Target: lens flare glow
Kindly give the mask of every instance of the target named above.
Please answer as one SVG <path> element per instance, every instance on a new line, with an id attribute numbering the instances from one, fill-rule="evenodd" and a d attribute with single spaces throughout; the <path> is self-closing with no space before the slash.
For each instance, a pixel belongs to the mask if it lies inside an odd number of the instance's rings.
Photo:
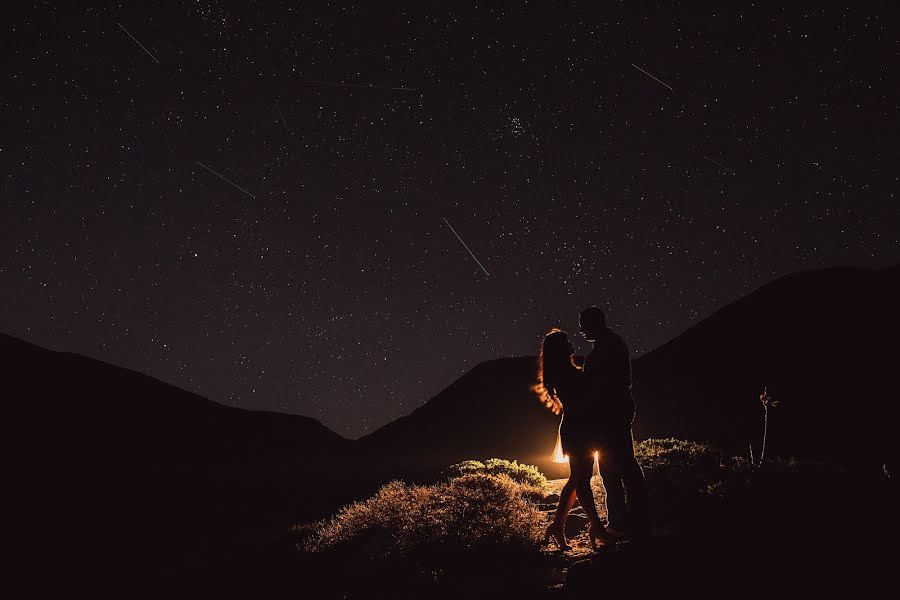
<path id="1" fill-rule="evenodd" d="M 568 455 L 564 454 L 561 443 L 561 437 L 558 435 L 552 455 L 552 461 L 555 463 L 568 463 L 569 459 Z M 595 451 L 594 455 L 595 469 L 599 470 L 599 451 Z"/>
<path id="2" fill-rule="evenodd" d="M 569 459 L 567 455 L 564 454 L 562 449 L 560 436 L 558 434 L 555 446 L 553 451 L 552 460 L 555 463 L 568 463 Z"/>

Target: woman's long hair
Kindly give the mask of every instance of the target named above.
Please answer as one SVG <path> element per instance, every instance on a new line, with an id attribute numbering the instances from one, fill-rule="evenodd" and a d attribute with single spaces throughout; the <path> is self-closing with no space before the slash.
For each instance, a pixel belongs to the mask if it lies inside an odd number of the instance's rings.
<path id="1" fill-rule="evenodd" d="M 574 355 L 570 353 L 570 348 L 567 333 L 557 328 L 553 328 L 546 334 L 542 343 L 538 361 L 537 383 L 532 389 L 537 394 L 541 402 L 555 414 L 560 414 L 564 408 L 558 394 L 558 387 L 568 369 L 577 368 L 574 362 Z"/>

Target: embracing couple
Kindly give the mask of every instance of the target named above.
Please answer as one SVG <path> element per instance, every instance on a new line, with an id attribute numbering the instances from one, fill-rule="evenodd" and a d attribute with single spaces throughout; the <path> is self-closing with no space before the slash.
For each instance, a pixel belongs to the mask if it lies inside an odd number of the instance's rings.
<path id="1" fill-rule="evenodd" d="M 589 520 L 590 545 L 615 543 L 627 536 L 636 537 L 648 535 L 650 526 L 646 491 L 643 473 L 634 456 L 632 429 L 635 407 L 631 392 L 631 368 L 628 348 L 622 339 L 607 327 L 604 312 L 593 305 L 580 313 L 580 333 L 594 346 L 581 369 L 575 364 L 575 348 L 565 332 L 557 329 L 551 330 L 543 340 L 539 361 L 537 390 L 546 406 L 556 414 L 562 414 L 558 442 L 569 461 L 570 477 L 561 492 L 555 519 L 546 531 L 547 543 L 552 538 L 561 549 L 569 549 L 564 532 L 566 519 L 577 497 Z M 607 497 L 608 528 L 599 517 L 591 486 L 595 452 Z"/>

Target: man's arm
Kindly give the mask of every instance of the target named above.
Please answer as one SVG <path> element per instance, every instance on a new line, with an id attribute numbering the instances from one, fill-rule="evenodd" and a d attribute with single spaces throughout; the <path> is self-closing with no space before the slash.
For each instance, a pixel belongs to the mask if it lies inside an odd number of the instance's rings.
<path id="1" fill-rule="evenodd" d="M 622 387 L 616 397 L 621 404 L 622 417 L 630 425 L 634 420 L 636 409 L 631 392 L 632 384 L 632 372 L 629 349 L 623 340 L 620 339 L 621 343 L 621 347 L 619 350 L 620 380 Z"/>
<path id="2" fill-rule="evenodd" d="M 629 392 L 632 386 L 632 371 L 630 357 L 630 352 L 626 344 L 622 340 L 620 354 L 622 379 L 625 395 Z"/>

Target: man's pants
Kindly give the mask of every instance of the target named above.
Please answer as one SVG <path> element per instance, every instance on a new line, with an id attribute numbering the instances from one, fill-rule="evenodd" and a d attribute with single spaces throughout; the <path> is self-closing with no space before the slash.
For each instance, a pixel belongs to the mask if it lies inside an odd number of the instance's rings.
<path id="1" fill-rule="evenodd" d="M 609 526 L 620 531 L 628 531 L 634 534 L 648 534 L 651 526 L 646 486 L 643 472 L 634 455 L 633 438 L 630 429 L 610 436 L 599 457 L 599 472 L 602 477 L 607 496 L 607 503 Z"/>

